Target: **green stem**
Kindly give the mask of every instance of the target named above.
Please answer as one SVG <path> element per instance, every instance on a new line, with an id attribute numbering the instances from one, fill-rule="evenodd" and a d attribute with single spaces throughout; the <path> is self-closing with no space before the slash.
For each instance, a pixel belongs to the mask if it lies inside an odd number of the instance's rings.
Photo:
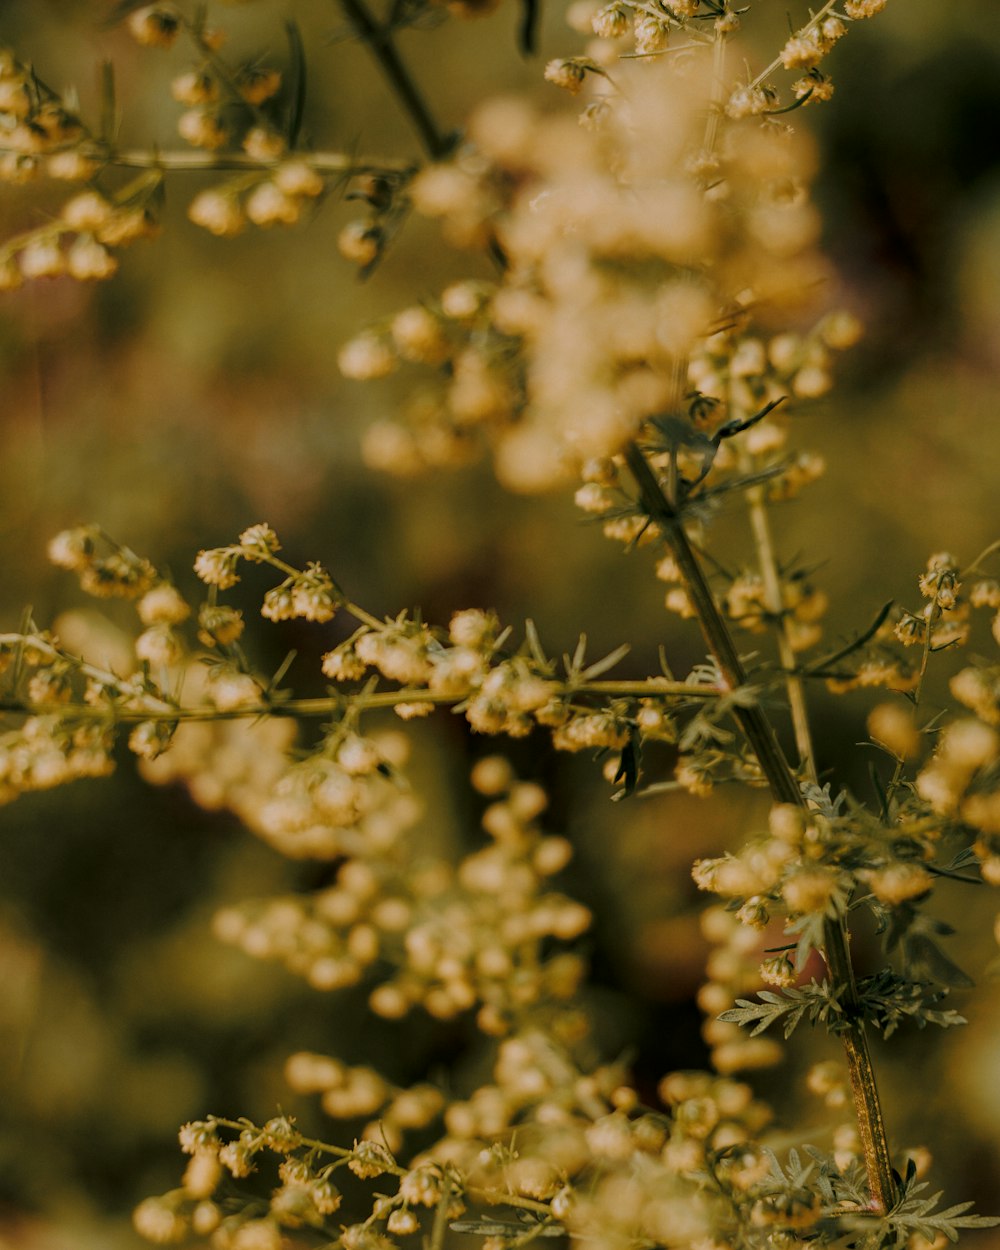
<path id="1" fill-rule="evenodd" d="M 430 1239 L 428 1244 L 428 1250 L 443 1250 L 448 1230 L 448 1210 L 453 1193 L 453 1184 L 451 1178 L 446 1174 L 443 1180 L 442 1187 L 435 1212 Z"/>
<path id="2" fill-rule="evenodd" d="M 148 151 L 141 149 L 118 150 L 96 146 L 92 152 L 84 148 L 80 153 L 121 167 L 143 169 L 161 169 L 174 172 L 196 172 L 222 170 L 244 170 L 271 173 L 289 159 L 289 155 L 271 160 L 262 160 L 241 152 L 220 153 L 194 150 Z M 389 159 L 361 160 L 344 153 L 320 151 L 302 155 L 311 167 L 321 174 L 356 175 L 370 173 L 403 176 L 413 171 L 413 163 Z"/>
<path id="3" fill-rule="evenodd" d="M 863 1023 L 850 953 L 848 933 L 843 918 L 824 920 L 824 954 L 833 981 L 839 988 L 848 1022 L 842 1036 L 873 1207 L 885 1213 L 893 1205 L 896 1191 L 883 1116 Z M 727 684 L 734 689 L 746 684 L 747 676 L 727 626 L 686 533 L 680 512 L 669 502 L 642 451 L 633 443 L 626 449 L 625 458 L 638 487 L 643 510 L 658 524 L 681 572 L 685 587 L 694 605 L 705 640 Z M 773 726 L 759 707 L 735 708 L 733 712 L 755 754 L 775 800 L 807 808 L 807 804 L 777 740 Z"/>
<path id="4" fill-rule="evenodd" d="M 551 1207 L 546 1203 L 506 1190 L 473 1186 L 464 1187 L 464 1194 L 474 1201 L 490 1206 L 503 1205 L 531 1212 L 541 1217 L 551 1218 Z"/>
<path id="5" fill-rule="evenodd" d="M 972 564 L 961 570 L 960 576 L 963 578 L 967 577 L 978 570 L 980 565 L 987 559 L 998 551 L 1000 551 L 1000 540 L 997 540 L 986 547 L 975 559 Z"/>
<path id="6" fill-rule="evenodd" d="M 768 611 L 775 623 L 779 657 L 784 671 L 786 688 L 801 771 L 813 782 L 817 782 L 813 747 L 803 682 L 796 670 L 796 656 L 792 646 L 788 618 L 784 610 L 780 579 L 768 515 L 762 486 L 754 486 L 747 491 L 751 525 L 760 565 Z"/>
<path id="7" fill-rule="evenodd" d="M 191 721 L 196 722 L 252 719 L 268 716 L 300 718 L 328 716 L 348 706 L 357 711 L 391 708 L 403 703 L 421 703 L 445 706 L 463 702 L 468 695 L 441 694 L 422 687 L 403 688 L 330 697 L 305 698 L 256 703 L 225 710 L 209 706 L 174 706 L 158 696 L 121 691 L 122 699 L 150 698 L 154 705 L 150 707 L 100 705 L 60 702 L 36 703 L 9 698 L 0 698 L 0 712 L 128 724 L 147 721 L 171 723 Z M 571 685 L 553 684 L 553 696 L 599 695 L 626 698 L 640 697 L 688 700 L 716 699 L 725 693 L 717 686 L 676 682 L 655 678 L 641 681 L 600 681 Z"/>

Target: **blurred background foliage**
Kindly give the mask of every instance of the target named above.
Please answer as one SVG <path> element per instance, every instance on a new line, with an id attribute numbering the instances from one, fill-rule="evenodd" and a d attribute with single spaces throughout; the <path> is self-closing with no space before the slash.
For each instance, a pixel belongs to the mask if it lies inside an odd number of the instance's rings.
<path id="1" fill-rule="evenodd" d="M 200 179 L 186 174 L 170 182 L 161 239 L 128 251 L 114 281 L 90 287 L 54 279 L 0 297 L 0 526 L 3 554 L 2 628 L 15 628 L 25 603 L 42 624 L 83 603 L 74 586 L 45 565 L 45 541 L 63 526 L 93 520 L 193 588 L 192 555 L 261 519 L 277 528 L 293 561 L 321 559 L 354 599 L 380 615 L 419 604 L 433 622 L 464 606 L 492 607 L 515 628 L 530 615 L 551 651 L 569 650 L 584 629 L 594 657 L 626 640 L 633 648 L 622 675 L 651 672 L 661 641 L 679 673 L 702 655 L 695 629 L 666 616 L 647 553 L 624 556 L 562 498 L 506 497 L 484 467 L 400 482 L 375 475 L 360 462 L 359 433 L 398 399 L 391 384 L 359 386 L 338 377 L 335 350 L 360 325 L 487 267 L 440 244 L 435 227 L 412 220 L 370 281 L 360 285 L 334 243 L 351 207 L 329 200 L 312 220 L 291 230 L 216 241 L 184 217 Z M 424 1022 L 370 1023 L 361 991 L 323 996 L 213 940 L 209 920 L 219 903 L 310 884 L 309 872 L 253 841 L 232 818 L 199 810 L 179 791 L 145 788 L 126 759 L 115 778 L 23 798 L 0 814 L 0 1247 L 134 1247 L 129 1207 L 177 1177 L 176 1125 L 206 1112 L 267 1117 L 277 1105 L 316 1119 L 281 1083 L 284 1056 L 304 1047 L 373 1062 L 401 1081 L 443 1072 L 456 1090 L 474 1078 L 470 1028 Z M 824 154 L 818 194 L 844 301 L 868 326 L 832 397 L 795 417 L 800 442 L 828 458 L 828 475 L 779 519 L 785 558 L 803 553 L 834 602 L 827 636 L 836 640 L 869 621 L 886 599 L 915 600 L 915 575 L 931 551 L 947 548 L 966 561 L 998 535 L 1000 307 L 1000 8 L 925 0 L 892 0 L 884 16 L 854 29 L 829 64 L 839 89 L 832 105 L 797 115 L 815 129 Z M 529 741 L 514 752 L 520 767 L 551 787 L 550 828 L 568 831 L 578 849 L 568 888 L 595 909 L 593 1001 L 606 1047 L 631 1054 L 642 1079 L 705 1062 L 693 1000 L 705 956 L 688 868 L 695 855 L 738 844 L 766 809 L 762 799 L 726 792 L 703 804 L 685 796 L 611 805 L 597 766 Z M 973 1023 L 951 1035 L 906 1034 L 877 1049 L 891 1131 L 899 1147 L 928 1142 L 936 1153 L 935 1181 L 993 1211 L 1000 1188 L 1000 999 L 984 973 L 995 952 L 989 893 L 944 886 L 937 908 L 961 926 L 952 951 L 981 987 L 955 997 Z M 330 0 L 211 6 L 235 53 L 285 55 L 281 22 L 294 15 L 309 50 L 307 132 L 317 144 L 403 158 L 418 154 L 417 140 Z M 100 22 L 108 6 L 71 0 L 4 0 L 0 37 L 54 86 L 74 85 L 92 112 L 100 61 L 114 60 L 127 141 L 176 147 L 169 79 L 188 65 L 185 48 L 150 53 Z M 545 5 L 539 58 L 517 53 L 517 8 L 509 1 L 487 18 L 407 33 L 400 42 L 444 127 L 455 127 L 484 94 L 517 91 L 552 99 L 539 74 L 546 57 L 577 51 L 557 5 Z M 474 843 L 479 811 L 463 785 L 469 763 L 494 743 L 471 740 L 454 716 L 419 725 L 413 779 L 427 807 L 420 837 Z M 868 794 L 863 696 L 835 700 L 815 692 L 821 770 Z M 804 1101 L 803 1071 L 832 1047 L 798 1034 L 781 1070 L 754 1079 L 786 1125 L 812 1123 L 821 1137 L 829 1113 Z M 256 628 L 251 644 L 264 671 L 298 647 L 292 678 L 306 693 L 338 627 Z M 42 185 L 0 188 L 0 230 L 5 236 L 38 221 L 55 203 Z M 759 4 L 762 59 L 785 35 L 785 6 Z M 747 555 L 738 514 L 720 520 L 715 541 L 733 563 Z"/>

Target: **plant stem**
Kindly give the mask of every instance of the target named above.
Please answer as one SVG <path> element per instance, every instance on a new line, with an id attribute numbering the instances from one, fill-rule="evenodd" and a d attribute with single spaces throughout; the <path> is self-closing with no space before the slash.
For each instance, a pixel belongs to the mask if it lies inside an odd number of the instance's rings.
<path id="1" fill-rule="evenodd" d="M 691 599 L 707 645 L 719 668 L 725 685 L 732 691 L 747 684 L 747 675 L 735 647 L 730 631 L 720 613 L 704 574 L 683 528 L 680 516 L 668 501 L 644 456 L 636 445 L 632 443 L 626 453 L 627 463 L 639 486 L 643 508 L 660 527 L 680 570 L 685 587 Z M 801 793 L 782 751 L 772 724 L 758 705 L 734 708 L 734 713 L 758 759 L 759 763 L 777 801 L 803 805 Z"/>
<path id="2" fill-rule="evenodd" d="M 404 111 L 410 118 L 428 155 L 435 160 L 445 157 L 453 141 L 439 129 L 415 81 L 399 55 L 392 38 L 391 23 L 377 21 L 363 0 L 340 0 L 341 6 L 360 37 L 367 43 Z"/>
<path id="3" fill-rule="evenodd" d="M 849 946 L 849 938 L 843 917 L 824 920 L 824 954 L 832 980 L 840 991 L 848 1023 L 842 1035 L 873 1208 L 885 1213 L 893 1204 L 896 1191 L 883 1116 L 860 1009 Z M 688 594 L 696 610 L 703 635 L 727 685 L 734 689 L 746 684 L 747 676 L 729 631 L 686 533 L 680 512 L 669 502 L 642 451 L 634 442 L 626 449 L 625 458 L 639 489 L 643 510 L 658 524 L 679 568 Z M 734 707 L 734 714 L 755 754 L 775 800 L 808 807 L 779 744 L 773 726 L 762 710 L 756 705 L 748 708 Z"/>
<path id="4" fill-rule="evenodd" d="M 749 507 L 750 519 L 763 581 L 768 612 L 776 622 L 776 634 L 780 660 L 785 673 L 785 681 L 801 771 L 813 782 L 817 782 L 813 747 L 803 682 L 796 670 L 796 657 L 791 642 L 789 625 L 784 609 L 780 579 L 763 489 L 759 484 L 746 492 Z"/>
<path id="5" fill-rule="evenodd" d="M 824 920 L 824 954 L 833 983 L 842 987 L 842 1001 L 850 1020 L 850 1026 L 841 1035 L 846 1057 L 853 1100 L 872 1201 L 882 1213 L 889 1210 L 895 1201 L 896 1187 L 889 1153 L 887 1137 L 875 1075 L 863 1022 L 858 1016 L 858 993 L 850 954 L 849 937 L 844 916 Z"/>
<path id="6" fill-rule="evenodd" d="M 703 148 L 706 155 L 714 152 L 717 139 L 720 116 L 722 108 L 725 83 L 724 73 L 725 67 L 726 35 L 723 30 L 717 29 L 714 35 L 711 96 L 708 111 Z"/>
<path id="7" fill-rule="evenodd" d="M 224 170 L 245 170 L 269 173 L 277 169 L 288 156 L 271 160 L 263 160 L 238 151 L 223 153 L 191 150 L 159 151 L 136 149 L 119 150 L 96 147 L 92 152 L 85 148 L 82 154 L 122 167 L 142 169 L 160 169 L 179 172 L 194 172 Z M 346 153 L 321 151 L 307 153 L 308 164 L 319 173 L 350 175 L 370 173 L 404 176 L 412 172 L 414 164 L 402 160 L 378 159 L 361 160 Z"/>
<path id="8" fill-rule="evenodd" d="M 256 719 L 267 716 L 300 718 L 329 716 L 345 708 L 360 711 L 391 708 L 403 703 L 421 703 L 444 706 L 463 702 L 467 696 L 440 693 L 421 687 L 396 689 L 324 697 L 278 700 L 248 704 L 225 710 L 208 705 L 182 706 L 151 694 L 120 690 L 122 700 L 150 699 L 150 706 L 52 702 L 41 703 L 0 697 L 0 712 L 37 716 L 51 716 L 69 720 L 86 720 L 128 724 L 147 721 L 173 723 Z M 553 683 L 553 695 L 568 697 L 583 695 L 601 695 L 611 698 L 662 698 L 684 700 L 712 700 L 726 693 L 718 687 L 706 683 L 695 684 L 656 678 L 640 681 L 598 681 L 568 685 Z M 97 671 L 81 665 L 80 671 L 93 675 Z"/>

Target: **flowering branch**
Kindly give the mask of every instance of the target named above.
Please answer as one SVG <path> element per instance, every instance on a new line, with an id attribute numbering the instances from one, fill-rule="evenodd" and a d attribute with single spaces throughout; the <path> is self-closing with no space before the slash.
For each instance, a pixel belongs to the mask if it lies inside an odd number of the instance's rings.
<path id="1" fill-rule="evenodd" d="M 824 953 L 834 982 L 843 989 L 843 1003 L 850 1022 L 843 1039 L 873 1206 L 883 1213 L 893 1206 L 896 1189 L 881 1106 L 860 1011 L 860 1006 L 850 954 L 848 933 L 842 915 L 835 920 L 823 919 Z M 726 682 L 734 688 L 747 684 L 747 678 L 730 633 L 684 529 L 682 517 L 669 502 L 640 448 L 633 442 L 626 451 L 626 461 L 638 485 L 643 508 L 659 526 L 679 568 L 707 644 Z M 782 751 L 771 723 L 759 705 L 734 708 L 734 714 L 755 753 L 775 801 L 807 809 L 808 805 Z"/>

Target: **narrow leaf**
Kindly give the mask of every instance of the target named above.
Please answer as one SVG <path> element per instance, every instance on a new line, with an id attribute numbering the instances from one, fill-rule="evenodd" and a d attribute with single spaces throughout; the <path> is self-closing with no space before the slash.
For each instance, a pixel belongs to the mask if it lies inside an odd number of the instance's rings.
<path id="1" fill-rule="evenodd" d="M 289 147 L 293 150 L 296 145 L 300 132 L 304 111 L 306 95 L 306 65 L 304 47 L 300 31 L 296 22 L 289 20 L 285 26 L 290 55 L 290 99 L 287 126 L 287 135 Z"/>
<path id="2" fill-rule="evenodd" d="M 622 751 L 619 766 L 613 779 L 613 783 L 624 782 L 624 788 L 613 797 L 617 800 L 629 797 L 635 792 L 639 774 L 640 750 L 637 737 L 633 732 Z"/>
<path id="3" fill-rule="evenodd" d="M 579 674 L 582 681 L 594 680 L 615 666 L 628 654 L 630 648 L 627 644 L 623 644 L 602 659 L 589 666 Z"/>
<path id="4" fill-rule="evenodd" d="M 521 52 L 525 55 L 531 55 L 536 51 L 538 30 L 541 8 L 540 0 L 521 0 L 522 14 L 518 34 L 518 41 Z"/>
<path id="5" fill-rule="evenodd" d="M 534 661 L 542 667 L 548 664 L 534 620 L 528 619 L 525 622 L 525 635 L 529 650 Z"/>
<path id="6" fill-rule="evenodd" d="M 576 676 L 579 672 L 581 668 L 585 657 L 586 645 L 586 634 L 581 634 L 574 652 L 572 660 L 564 655 L 564 664 L 566 668 L 568 676 Z"/>
<path id="7" fill-rule="evenodd" d="M 887 618 L 895 602 L 891 600 L 884 604 L 869 627 L 845 646 L 814 661 L 805 667 L 802 671 L 807 674 L 821 671 L 845 658 L 866 644 L 878 631 Z"/>
<path id="8" fill-rule="evenodd" d="M 112 61 L 106 60 L 101 63 L 99 94 L 100 92 L 99 137 L 101 142 L 109 144 L 113 142 L 117 126 L 116 92 L 115 88 L 114 67 Z"/>

